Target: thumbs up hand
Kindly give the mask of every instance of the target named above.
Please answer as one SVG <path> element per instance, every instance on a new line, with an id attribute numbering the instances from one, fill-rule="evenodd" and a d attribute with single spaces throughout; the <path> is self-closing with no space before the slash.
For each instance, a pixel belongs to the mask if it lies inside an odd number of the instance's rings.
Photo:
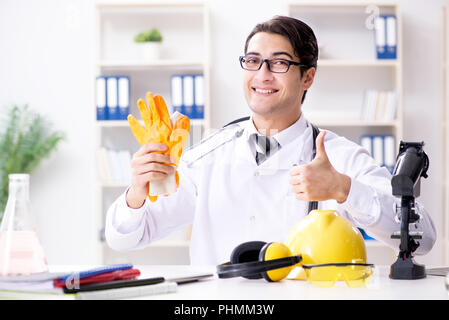
<path id="1" fill-rule="evenodd" d="M 290 183 L 293 191 L 296 195 L 297 199 L 305 201 L 322 201 L 331 199 L 335 199 L 340 203 L 346 201 L 351 185 L 351 179 L 347 176 L 336 171 L 330 162 L 325 149 L 324 140 L 326 131 L 321 131 L 316 140 L 316 156 L 309 164 L 294 166 L 290 171 Z"/>

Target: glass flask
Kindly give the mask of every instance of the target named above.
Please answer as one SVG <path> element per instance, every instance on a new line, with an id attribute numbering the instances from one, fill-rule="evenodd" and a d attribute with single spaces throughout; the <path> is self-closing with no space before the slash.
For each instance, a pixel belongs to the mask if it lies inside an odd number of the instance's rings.
<path id="1" fill-rule="evenodd" d="M 29 174 L 9 174 L 9 194 L 0 230 L 0 276 L 25 275 L 48 271 L 45 254 L 37 233 L 35 221 L 30 208 L 29 193 Z"/>

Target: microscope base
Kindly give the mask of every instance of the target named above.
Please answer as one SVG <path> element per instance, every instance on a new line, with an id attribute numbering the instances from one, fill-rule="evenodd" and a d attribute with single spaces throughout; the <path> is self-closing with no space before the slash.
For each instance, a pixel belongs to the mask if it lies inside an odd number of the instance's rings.
<path id="1" fill-rule="evenodd" d="M 392 279 L 402 279 L 406 280 L 421 279 L 426 277 L 426 273 L 425 266 L 420 264 L 415 263 L 412 257 L 408 257 L 404 259 L 399 255 L 395 263 L 391 265 L 390 269 L 390 273 L 389 277 Z"/>

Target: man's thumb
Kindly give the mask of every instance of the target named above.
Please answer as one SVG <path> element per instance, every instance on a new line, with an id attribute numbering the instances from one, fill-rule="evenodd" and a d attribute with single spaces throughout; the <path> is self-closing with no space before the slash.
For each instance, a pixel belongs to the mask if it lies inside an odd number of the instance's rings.
<path id="1" fill-rule="evenodd" d="M 316 140 L 316 157 L 323 157 L 327 158 L 327 154 L 325 150 L 324 142 L 325 134 L 326 136 L 326 131 L 321 131 L 317 137 Z"/>

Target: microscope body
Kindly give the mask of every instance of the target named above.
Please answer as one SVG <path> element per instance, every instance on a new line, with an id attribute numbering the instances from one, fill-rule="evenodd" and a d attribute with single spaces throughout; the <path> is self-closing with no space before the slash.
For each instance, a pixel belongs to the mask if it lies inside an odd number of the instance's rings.
<path id="1" fill-rule="evenodd" d="M 422 233 L 418 232 L 411 232 L 408 225 L 416 223 L 420 218 L 419 213 L 415 205 L 415 200 L 420 194 L 420 177 L 427 178 L 427 171 L 429 164 L 429 158 L 423 150 L 424 142 L 405 142 L 401 141 L 398 155 L 391 182 L 393 195 L 401 198 L 401 206 L 396 208 L 397 219 L 400 223 L 400 231 L 392 234 L 390 238 L 400 239 L 399 253 L 396 262 L 390 267 L 390 278 L 395 279 L 418 279 L 426 277 L 425 266 L 416 263 L 413 259 L 412 253 L 419 247 L 419 242 L 414 240 L 422 238 Z"/>

